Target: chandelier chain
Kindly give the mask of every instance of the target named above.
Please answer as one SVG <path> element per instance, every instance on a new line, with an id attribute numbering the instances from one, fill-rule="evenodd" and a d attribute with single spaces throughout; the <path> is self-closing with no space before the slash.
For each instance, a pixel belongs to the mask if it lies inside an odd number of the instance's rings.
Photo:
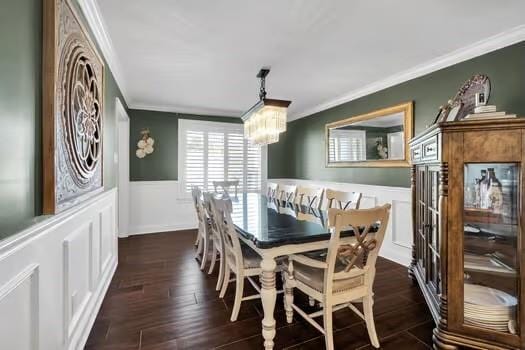
<path id="1" fill-rule="evenodd" d="M 265 84 L 265 76 L 263 76 L 259 79 L 261 79 L 260 88 L 259 96 L 260 100 L 261 100 L 265 99 L 266 95 Z"/>

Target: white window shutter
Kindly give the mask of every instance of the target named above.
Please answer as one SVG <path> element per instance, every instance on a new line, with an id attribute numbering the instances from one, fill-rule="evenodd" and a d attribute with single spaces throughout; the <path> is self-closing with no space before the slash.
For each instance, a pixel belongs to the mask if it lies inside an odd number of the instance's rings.
<path id="1" fill-rule="evenodd" d="M 180 180 L 185 191 L 189 192 L 194 185 L 208 191 L 213 191 L 213 181 L 228 181 L 239 180 L 239 190 L 245 192 L 259 192 L 263 181 L 262 152 L 260 147 L 249 144 L 244 138 L 242 124 L 211 122 L 179 119 L 179 168 Z"/>

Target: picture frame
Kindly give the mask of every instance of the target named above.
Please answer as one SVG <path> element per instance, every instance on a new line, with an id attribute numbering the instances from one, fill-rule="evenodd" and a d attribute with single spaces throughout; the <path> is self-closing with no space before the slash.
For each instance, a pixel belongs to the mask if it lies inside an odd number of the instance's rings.
<path id="1" fill-rule="evenodd" d="M 43 215 L 56 214 L 82 202 L 103 191 L 103 155 L 105 64 L 89 34 L 69 0 L 43 0 L 43 55 L 42 138 L 43 196 L 42 201 Z"/>

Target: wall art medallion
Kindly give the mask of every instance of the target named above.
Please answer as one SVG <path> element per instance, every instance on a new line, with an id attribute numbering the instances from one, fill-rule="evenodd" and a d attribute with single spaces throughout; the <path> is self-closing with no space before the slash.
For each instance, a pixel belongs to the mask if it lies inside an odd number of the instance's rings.
<path id="1" fill-rule="evenodd" d="M 104 63 L 71 5 L 68 0 L 44 0 L 44 37 L 43 115 L 43 168 L 44 176 L 43 193 L 43 214 L 54 214 L 72 206 L 103 190 L 103 157 Z"/>

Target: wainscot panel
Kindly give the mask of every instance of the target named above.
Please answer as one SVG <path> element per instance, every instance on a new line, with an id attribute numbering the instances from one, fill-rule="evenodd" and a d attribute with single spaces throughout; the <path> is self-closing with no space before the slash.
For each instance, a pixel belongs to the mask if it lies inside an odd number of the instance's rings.
<path id="1" fill-rule="evenodd" d="M 190 229 L 197 227 L 197 220 L 190 194 L 186 193 L 180 189 L 180 182 L 176 181 L 135 181 L 130 183 L 130 218 L 129 235 Z"/>
<path id="2" fill-rule="evenodd" d="M 66 350 L 83 348 L 117 265 L 116 203 L 118 190 L 112 189 L 57 215 L 49 217 L 29 228 L 5 240 L 0 242 L 0 348 L 5 349 L 29 350 L 42 349 Z"/>
<path id="3" fill-rule="evenodd" d="M 410 264 L 411 258 L 412 234 L 411 199 L 411 192 L 409 188 L 380 186 L 345 183 L 303 180 L 299 179 L 268 179 L 268 182 L 272 182 L 280 184 L 290 184 L 304 186 L 328 188 L 336 190 L 362 192 L 362 198 L 360 208 L 368 208 L 389 203 L 392 205 L 390 220 L 383 243 L 380 251 L 380 255 L 385 258 L 407 266 Z M 326 205 L 326 201 L 323 197 L 323 206 Z"/>
<path id="4" fill-rule="evenodd" d="M 130 234 L 142 234 L 167 231 L 172 231 L 197 228 L 197 221 L 192 202 L 190 197 L 180 189 L 180 183 L 176 181 L 148 181 L 144 182 L 131 182 L 130 187 Z M 268 179 L 269 182 L 328 188 L 347 191 L 358 191 L 363 193 L 361 208 L 368 208 L 390 202 L 392 206 L 390 222 L 380 255 L 388 259 L 408 266 L 411 260 L 412 231 L 411 206 L 411 193 L 409 188 L 379 186 L 356 184 L 314 181 L 293 179 Z"/>

